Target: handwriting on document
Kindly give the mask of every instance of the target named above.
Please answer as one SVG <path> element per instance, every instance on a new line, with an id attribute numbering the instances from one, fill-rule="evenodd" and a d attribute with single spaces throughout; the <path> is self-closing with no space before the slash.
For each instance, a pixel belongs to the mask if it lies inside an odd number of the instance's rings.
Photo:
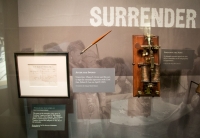
<path id="1" fill-rule="evenodd" d="M 29 64 L 28 66 L 29 72 L 29 76 L 30 86 L 56 86 L 57 84 L 57 69 L 56 64 Z"/>

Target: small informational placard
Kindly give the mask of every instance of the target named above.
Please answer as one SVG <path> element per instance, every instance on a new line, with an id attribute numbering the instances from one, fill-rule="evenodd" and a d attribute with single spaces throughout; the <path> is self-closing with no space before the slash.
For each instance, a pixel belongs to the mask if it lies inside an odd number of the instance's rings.
<path id="1" fill-rule="evenodd" d="M 174 50 L 168 49 L 162 49 L 161 52 L 161 69 L 191 69 L 193 65 L 194 57 L 195 53 L 194 55 L 194 50 L 184 50 L 172 49 Z"/>
<path id="2" fill-rule="evenodd" d="M 113 68 L 74 68 L 72 69 L 73 81 L 73 92 L 114 92 L 115 90 L 115 69 Z"/>
<path id="3" fill-rule="evenodd" d="M 64 105 L 32 105 L 31 120 L 31 129 L 42 130 L 65 130 L 65 112 L 66 106 Z"/>

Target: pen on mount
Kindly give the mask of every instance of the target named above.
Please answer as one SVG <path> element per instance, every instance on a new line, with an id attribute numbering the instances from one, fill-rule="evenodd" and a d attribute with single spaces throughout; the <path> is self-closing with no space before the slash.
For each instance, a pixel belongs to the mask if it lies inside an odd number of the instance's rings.
<path id="1" fill-rule="evenodd" d="M 109 31 L 97 39 L 90 45 L 84 49 L 84 50 L 79 53 L 82 54 L 86 51 L 92 46 L 102 39 L 103 38 L 108 34 L 112 31 L 111 30 Z"/>

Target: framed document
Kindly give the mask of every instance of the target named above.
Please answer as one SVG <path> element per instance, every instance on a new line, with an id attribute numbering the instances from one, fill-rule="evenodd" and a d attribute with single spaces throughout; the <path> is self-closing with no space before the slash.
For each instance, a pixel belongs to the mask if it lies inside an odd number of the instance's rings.
<path id="1" fill-rule="evenodd" d="M 69 80 L 68 59 L 68 53 L 14 53 L 15 59 L 16 72 L 19 97 L 25 98 L 32 97 L 64 97 L 69 98 L 70 96 L 69 87 L 70 89 Z"/>

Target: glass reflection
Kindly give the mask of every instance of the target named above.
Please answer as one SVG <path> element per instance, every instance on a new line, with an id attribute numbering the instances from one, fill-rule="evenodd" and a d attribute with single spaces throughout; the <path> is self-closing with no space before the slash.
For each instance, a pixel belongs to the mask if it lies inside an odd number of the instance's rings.
<path id="1" fill-rule="evenodd" d="M 5 88 L 7 88 L 7 81 L 6 68 L 5 55 L 5 51 L 4 36 L 4 32 L 3 30 L 4 26 L 3 15 L 2 4 L 0 4 L 0 89 Z"/>

